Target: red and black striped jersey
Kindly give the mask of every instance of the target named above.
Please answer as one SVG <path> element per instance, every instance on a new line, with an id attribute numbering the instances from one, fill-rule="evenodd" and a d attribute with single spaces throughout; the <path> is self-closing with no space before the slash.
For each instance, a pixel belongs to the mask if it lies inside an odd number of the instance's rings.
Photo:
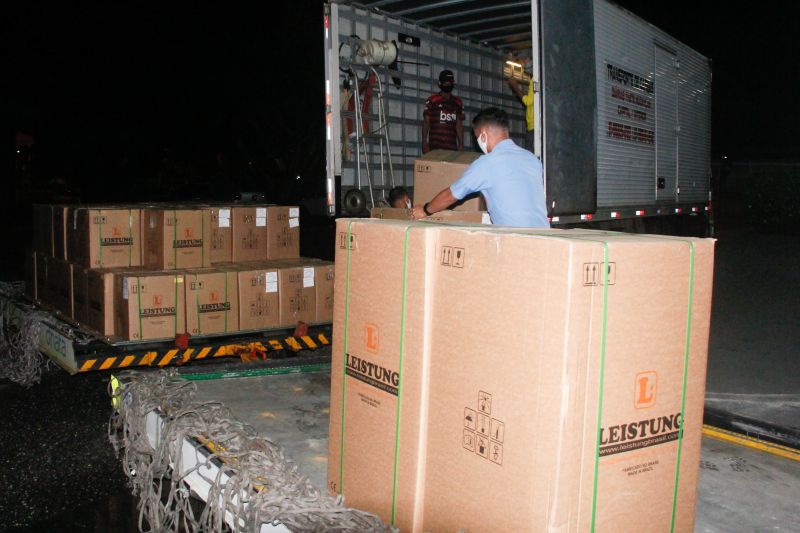
<path id="1" fill-rule="evenodd" d="M 424 112 L 424 116 L 429 118 L 430 128 L 428 141 L 430 149 L 458 150 L 457 140 L 456 123 L 464 120 L 463 103 L 461 99 L 452 95 L 438 93 L 431 96 L 426 100 Z"/>

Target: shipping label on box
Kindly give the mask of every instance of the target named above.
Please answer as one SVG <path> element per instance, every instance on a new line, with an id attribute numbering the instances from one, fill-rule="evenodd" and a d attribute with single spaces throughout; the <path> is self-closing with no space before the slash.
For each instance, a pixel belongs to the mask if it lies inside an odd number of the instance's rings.
<path id="1" fill-rule="evenodd" d="M 268 236 L 266 207 L 242 207 L 238 206 L 232 208 L 233 261 L 237 262 L 262 261 L 267 259 L 267 242 Z"/>
<path id="2" fill-rule="evenodd" d="M 116 316 L 115 334 L 129 340 L 169 339 L 186 332 L 186 323 L 184 281 L 184 274 L 145 273 L 139 276 L 121 275 L 115 277 L 115 312 Z"/>
<path id="3" fill-rule="evenodd" d="M 188 332 L 193 335 L 198 335 L 236 331 L 239 329 L 238 290 L 238 278 L 235 271 L 230 272 L 215 270 L 196 271 L 185 272 L 185 285 L 187 328 Z"/>

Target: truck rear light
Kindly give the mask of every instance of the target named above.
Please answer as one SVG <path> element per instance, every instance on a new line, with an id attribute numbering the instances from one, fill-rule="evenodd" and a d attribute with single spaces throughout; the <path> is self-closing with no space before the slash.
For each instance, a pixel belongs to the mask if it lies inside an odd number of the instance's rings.
<path id="1" fill-rule="evenodd" d="M 558 222 L 560 221 L 560 217 L 559 216 L 555 216 L 550 219 L 552 223 L 553 222 Z"/>
<path id="2" fill-rule="evenodd" d="M 619 213 L 615 211 L 612 211 L 610 216 L 612 217 L 610 218 L 617 218 L 619 217 Z"/>
<path id="3" fill-rule="evenodd" d="M 682 212 L 682 208 L 675 208 L 674 212 L 676 213 L 674 214 L 681 214 Z"/>
<path id="4" fill-rule="evenodd" d="M 636 210 L 635 213 L 636 216 L 643 216 L 645 215 L 645 211 L 643 210 Z"/>
<path id="5" fill-rule="evenodd" d="M 580 217 L 581 220 L 592 220 L 593 216 L 592 214 L 581 214 Z"/>
<path id="6" fill-rule="evenodd" d="M 697 213 L 698 212 L 698 208 L 696 207 L 692 207 L 691 209 L 693 213 Z"/>

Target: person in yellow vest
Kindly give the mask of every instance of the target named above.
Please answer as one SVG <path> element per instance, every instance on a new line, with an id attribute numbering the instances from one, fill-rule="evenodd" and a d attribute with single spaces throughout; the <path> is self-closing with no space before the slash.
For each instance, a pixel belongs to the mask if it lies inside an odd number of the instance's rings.
<path id="1" fill-rule="evenodd" d="M 519 81 L 512 76 L 507 79 L 509 85 L 525 106 L 526 112 L 526 132 L 523 147 L 528 150 L 534 153 L 534 84 L 532 76 L 532 62 L 530 58 L 525 58 L 523 68 L 530 78 L 528 82 L 527 92 L 521 87 Z"/>

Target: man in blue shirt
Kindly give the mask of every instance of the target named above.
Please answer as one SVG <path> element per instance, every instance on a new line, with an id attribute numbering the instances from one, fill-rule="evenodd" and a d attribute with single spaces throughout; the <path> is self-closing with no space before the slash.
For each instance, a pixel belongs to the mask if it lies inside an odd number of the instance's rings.
<path id="1" fill-rule="evenodd" d="M 461 177 L 449 187 L 444 189 L 425 205 L 413 207 L 413 217 L 419 219 L 445 209 L 454 203 L 478 191 L 484 196 L 493 223 L 498 225 L 520 227 L 549 228 L 543 186 L 543 171 L 541 163 L 531 152 L 518 146 L 509 138 L 508 115 L 499 108 L 490 107 L 480 112 L 472 121 L 473 132 L 484 155 L 471 164 Z"/>

